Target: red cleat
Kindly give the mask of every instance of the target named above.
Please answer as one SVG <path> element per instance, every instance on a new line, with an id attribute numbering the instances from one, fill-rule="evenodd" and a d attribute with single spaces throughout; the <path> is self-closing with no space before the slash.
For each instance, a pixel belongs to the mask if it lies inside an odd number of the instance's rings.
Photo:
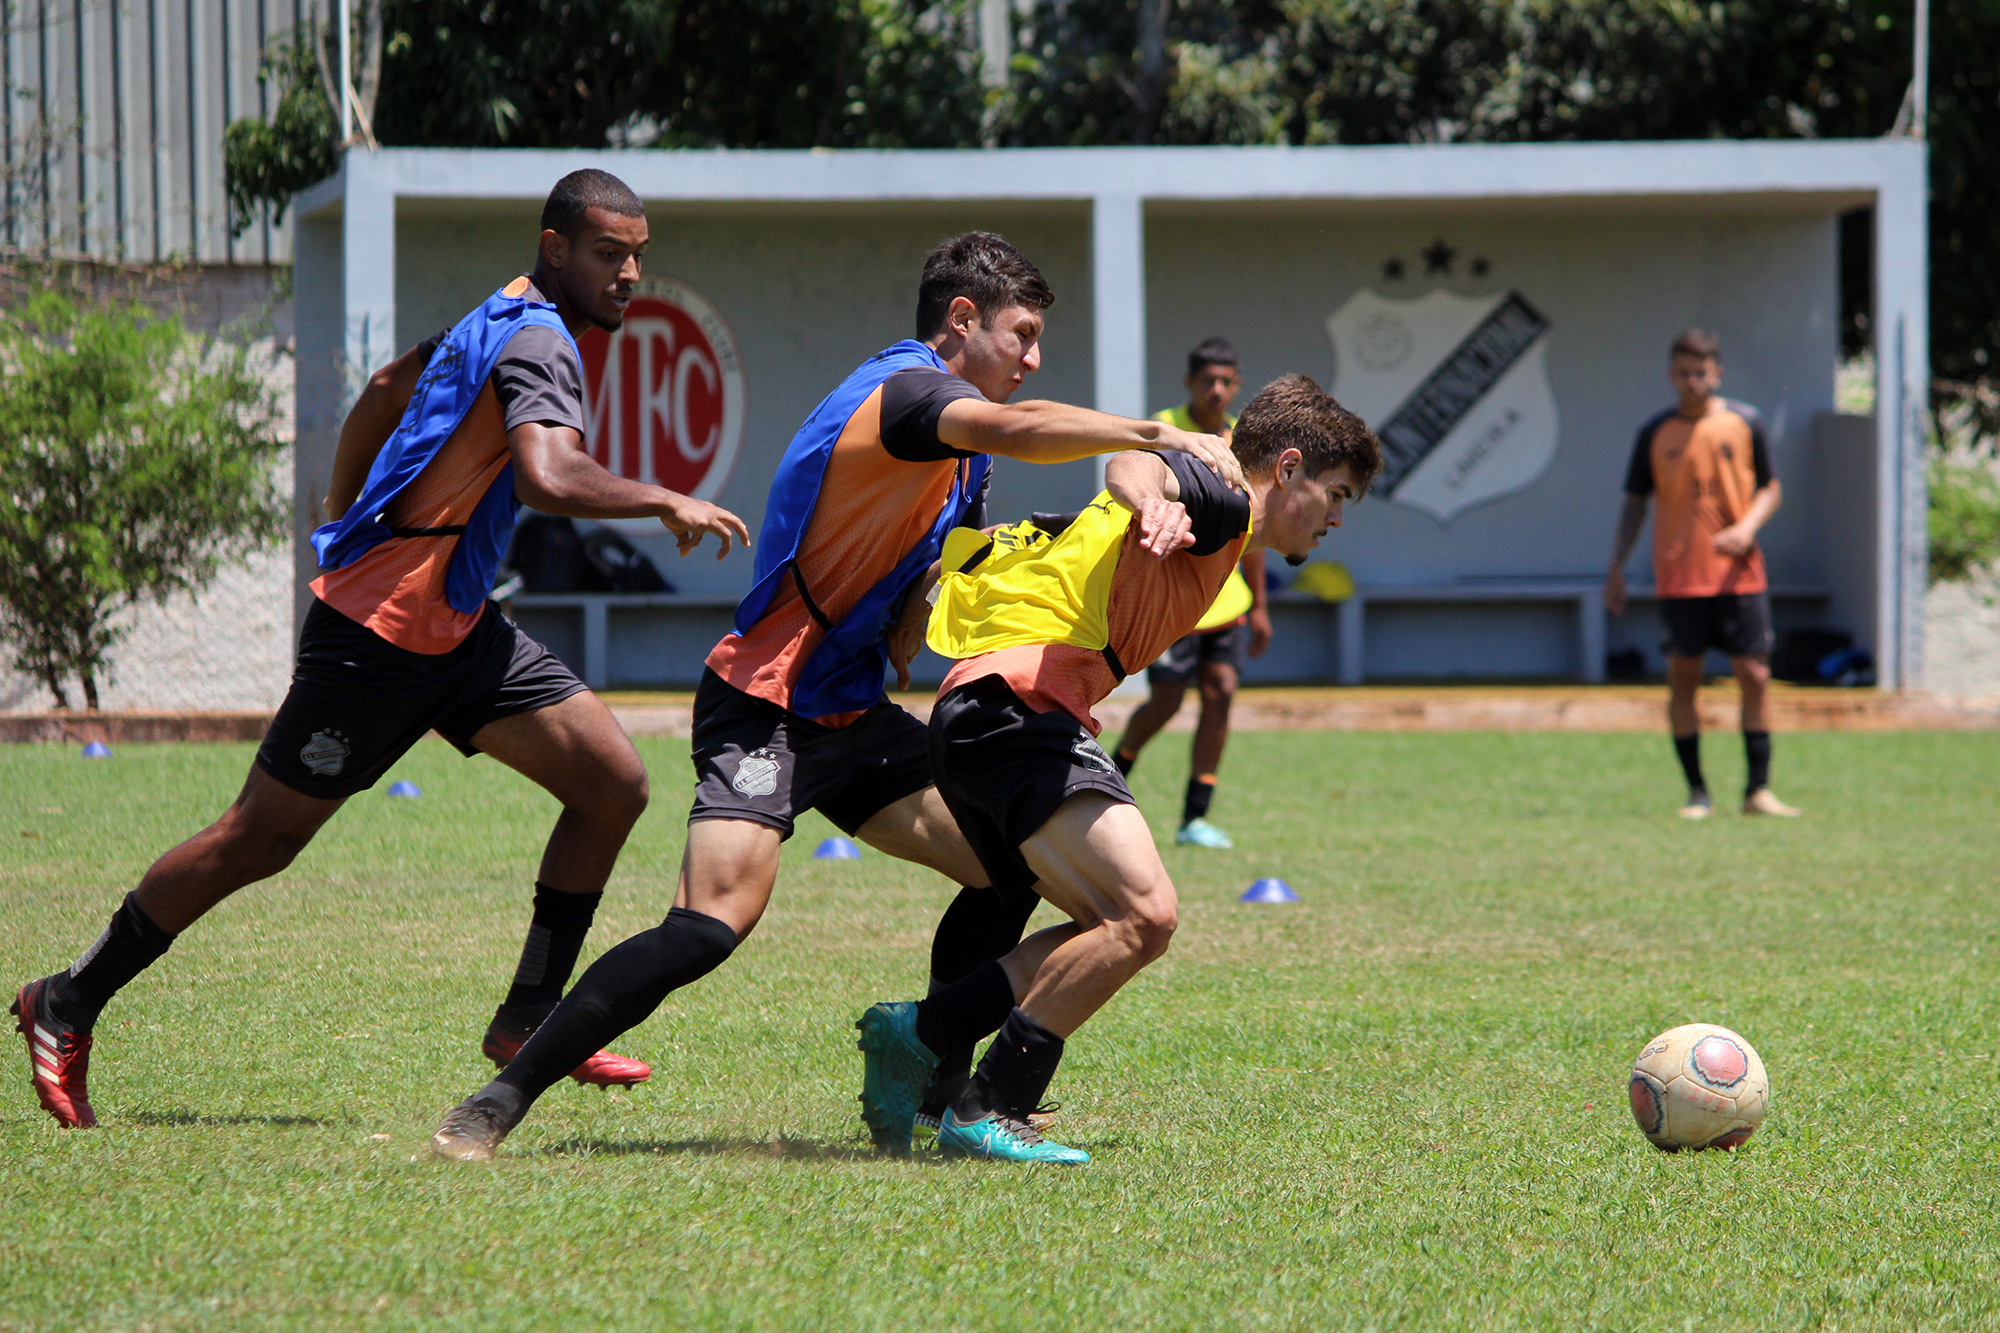
<path id="1" fill-rule="evenodd" d="M 599 1049 L 569 1075 L 580 1084 L 608 1087 L 631 1087 L 648 1080 L 652 1071 L 646 1063 Z M 532 1030 L 504 1030 L 500 1024 L 500 1018 L 497 1014 L 482 1043 L 482 1053 L 503 1071 L 532 1034 Z"/>
<path id="2" fill-rule="evenodd" d="M 53 1016 L 47 1004 L 47 978 L 22 986 L 9 1010 L 17 1016 L 17 1030 L 26 1038 L 30 1052 L 33 1087 L 43 1108 L 65 1128 L 92 1128 L 98 1123 L 88 1097 L 87 1082 L 89 1054 L 94 1039 L 87 1033 L 79 1033 Z"/>

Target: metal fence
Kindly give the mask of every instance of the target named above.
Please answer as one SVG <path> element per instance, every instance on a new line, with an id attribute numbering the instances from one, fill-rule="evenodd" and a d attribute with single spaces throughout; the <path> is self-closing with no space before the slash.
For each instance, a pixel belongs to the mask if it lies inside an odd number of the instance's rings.
<path id="1" fill-rule="evenodd" d="M 0 0 L 0 133 L 1 249 L 134 263 L 265 264 L 290 262 L 289 227 L 275 224 L 264 207 L 240 235 L 231 236 L 223 163 L 224 130 L 234 119 L 269 116 L 280 90 L 259 79 L 260 59 L 273 39 L 324 13 L 326 0 Z"/>

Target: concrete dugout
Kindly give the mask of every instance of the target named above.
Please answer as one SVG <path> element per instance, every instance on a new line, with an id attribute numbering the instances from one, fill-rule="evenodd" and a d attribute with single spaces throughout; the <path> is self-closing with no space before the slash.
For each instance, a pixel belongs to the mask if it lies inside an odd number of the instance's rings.
<path id="1" fill-rule="evenodd" d="M 617 172 L 647 200 L 653 238 L 646 274 L 679 312 L 656 348 L 606 354 L 646 385 L 626 392 L 620 470 L 675 436 L 706 494 L 757 522 L 777 458 L 799 422 L 857 361 L 910 331 L 920 258 L 941 237 L 973 226 L 1003 232 L 1040 265 L 1055 289 L 1042 370 L 1023 391 L 1135 415 L 1178 402 L 1185 349 L 1212 332 L 1238 343 L 1248 392 L 1286 370 L 1310 373 L 1382 426 L 1398 419 L 1398 476 L 1321 549 L 1353 571 L 1361 593 L 1340 606 L 1282 598 L 1274 650 L 1249 671 L 1251 681 L 1484 676 L 1601 679 L 1606 651 L 1636 646 L 1657 664 L 1659 636 L 1650 602 L 1610 621 L 1594 608 L 1625 467 L 1639 422 L 1672 401 L 1664 377 L 1667 342 L 1685 324 L 1710 326 L 1723 340 L 1727 393 L 1762 409 L 1787 503 L 1763 537 L 1780 625 L 1838 625 L 1876 653 L 1884 686 L 1919 683 L 1925 539 L 1920 407 L 1927 378 L 1924 148 L 1911 141 L 820 153 L 361 150 L 296 203 L 300 596 L 340 415 L 366 373 L 462 313 L 530 263 L 540 201 L 558 175 L 586 164 Z M 748 558 L 676 560 L 669 542 L 641 537 L 677 594 L 521 597 L 515 613 L 599 686 L 689 685 L 749 578 Z M 1876 414 L 1835 416 L 1838 215 L 1873 205 Z M 996 515 L 1077 507 L 1096 484 L 1088 463 L 1043 469 L 1003 461 L 995 477 Z M 714 335 L 673 380 L 665 358 L 698 324 Z M 714 397 L 713 420 L 679 421 L 676 390 Z M 1631 576 L 1651 583 L 1643 542 Z"/>

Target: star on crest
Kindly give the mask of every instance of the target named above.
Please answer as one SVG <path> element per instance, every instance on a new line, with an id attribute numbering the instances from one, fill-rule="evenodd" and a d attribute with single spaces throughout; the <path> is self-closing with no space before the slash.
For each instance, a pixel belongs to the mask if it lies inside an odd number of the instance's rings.
<path id="1" fill-rule="evenodd" d="M 1434 240 L 1433 244 L 1420 252 L 1425 262 L 1425 274 L 1440 273 L 1449 274 L 1457 252 L 1441 238 Z"/>

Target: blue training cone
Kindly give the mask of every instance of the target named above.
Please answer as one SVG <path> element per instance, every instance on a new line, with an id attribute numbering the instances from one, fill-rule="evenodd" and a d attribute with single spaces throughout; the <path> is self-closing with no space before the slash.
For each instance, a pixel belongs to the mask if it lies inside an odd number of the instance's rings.
<path id="1" fill-rule="evenodd" d="M 82 757 L 88 759 L 107 759 L 112 757 L 112 751 L 104 742 L 93 740 L 85 745 L 82 750 Z"/>
<path id="2" fill-rule="evenodd" d="M 390 785 L 386 794 L 392 797 L 400 797 L 413 798 L 423 796 L 420 788 L 412 782 L 407 780 L 398 780 Z"/>
<path id="3" fill-rule="evenodd" d="M 812 855 L 814 859 L 831 860 L 861 860 L 861 851 L 855 843 L 843 836 L 834 836 L 826 839 L 818 845 Z"/>
<path id="4" fill-rule="evenodd" d="M 1265 877 L 1255 880 L 1238 899 L 1241 903 L 1260 904 L 1290 903 L 1299 901 L 1299 896 L 1283 879 Z"/>

